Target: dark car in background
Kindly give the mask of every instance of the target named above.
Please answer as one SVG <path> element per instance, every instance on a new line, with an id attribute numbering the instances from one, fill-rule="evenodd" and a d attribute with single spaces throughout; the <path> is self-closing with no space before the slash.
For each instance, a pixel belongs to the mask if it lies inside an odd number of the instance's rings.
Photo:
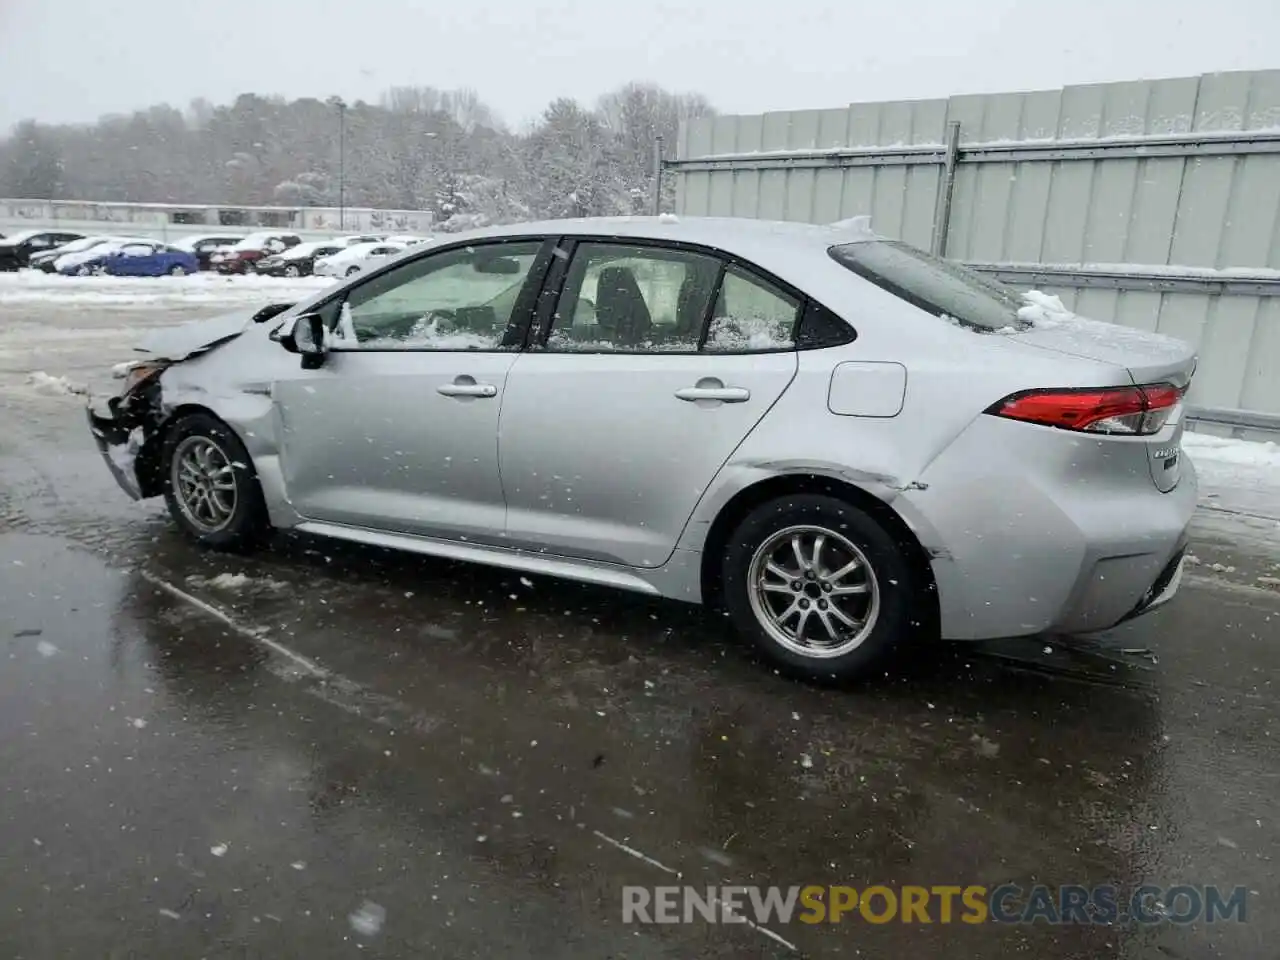
<path id="1" fill-rule="evenodd" d="M 224 274 L 243 274 L 256 272 L 256 263 L 267 256 L 280 253 L 301 243 L 301 237 L 295 233 L 275 231 L 262 231 L 250 234 L 234 245 L 215 251 L 210 259 L 215 271 Z"/>
<path id="2" fill-rule="evenodd" d="M 317 241 L 302 243 L 277 254 L 271 255 L 257 261 L 255 270 L 262 274 L 271 276 L 294 277 L 313 275 L 315 260 L 337 253 L 345 248 L 345 244 L 337 241 Z"/>
<path id="3" fill-rule="evenodd" d="M 110 242 L 115 238 L 103 236 L 96 237 L 84 237 L 38 253 L 33 253 L 29 256 L 27 266 L 32 269 L 37 269 L 47 273 L 57 273 L 56 261 L 64 255 L 86 252 Z"/>
<path id="4" fill-rule="evenodd" d="M 174 241 L 173 246 L 191 253 L 197 257 L 200 270 L 213 270 L 212 259 L 213 255 L 224 247 L 230 247 L 242 241 L 247 236 L 243 233 L 236 234 L 201 234 L 182 237 Z"/>
<path id="5" fill-rule="evenodd" d="M 0 240 L 0 271 L 13 271 L 27 267 L 32 255 L 48 251 L 84 237 L 81 233 L 64 231 L 28 230 Z"/>

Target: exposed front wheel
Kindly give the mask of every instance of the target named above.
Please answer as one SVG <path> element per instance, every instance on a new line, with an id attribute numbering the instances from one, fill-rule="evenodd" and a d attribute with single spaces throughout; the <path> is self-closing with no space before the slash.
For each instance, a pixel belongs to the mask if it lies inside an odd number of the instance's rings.
<path id="1" fill-rule="evenodd" d="M 186 275 L 187 271 L 182 265 L 174 265 L 169 271 L 170 276 L 181 277 Z"/>
<path id="2" fill-rule="evenodd" d="M 348 268 L 345 275 L 348 277 L 352 277 L 360 272 L 360 268 L 354 265 Z"/>
<path id="3" fill-rule="evenodd" d="M 919 599 L 917 579 L 901 546 L 872 516 L 835 497 L 818 494 L 796 494 L 769 501 L 750 512 L 730 538 L 723 565 L 724 602 L 736 628 L 779 666 L 792 673 L 816 679 L 846 678 L 865 673 L 911 633 L 913 611 Z"/>
<path id="4" fill-rule="evenodd" d="M 285 277 L 295 278 L 300 276 L 300 269 L 295 265 L 290 265 L 285 267 L 284 272 Z"/>
<path id="5" fill-rule="evenodd" d="M 197 413 L 185 416 L 167 431 L 161 463 L 164 470 L 164 495 L 170 513 L 184 533 L 203 545 L 226 550 L 247 550 L 262 542 L 271 530 L 258 480 L 250 458 L 239 438 L 223 423 L 210 415 Z"/>

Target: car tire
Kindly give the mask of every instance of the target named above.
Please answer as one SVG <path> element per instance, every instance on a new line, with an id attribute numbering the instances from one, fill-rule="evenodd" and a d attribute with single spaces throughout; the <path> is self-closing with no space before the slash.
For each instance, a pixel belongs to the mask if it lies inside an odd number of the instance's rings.
<path id="1" fill-rule="evenodd" d="M 346 270 L 345 276 L 350 277 L 354 276 L 360 272 L 360 267 L 353 265 Z"/>
<path id="2" fill-rule="evenodd" d="M 844 680 L 867 674 L 914 633 L 913 612 L 921 608 L 918 578 L 902 544 L 870 515 L 836 496 L 805 493 L 779 497 L 752 509 L 729 538 L 722 566 L 723 603 L 736 629 L 784 672 L 811 680 Z"/>
<path id="3" fill-rule="evenodd" d="M 187 270 L 181 265 L 175 265 L 168 271 L 171 276 L 180 277 L 187 275 Z"/>
<path id="4" fill-rule="evenodd" d="M 245 274 L 253 274 L 257 273 L 257 267 L 252 261 L 247 261 L 243 264 L 242 271 Z"/>
<path id="5" fill-rule="evenodd" d="M 242 442 L 228 426 L 210 414 L 194 413 L 182 417 L 165 432 L 161 457 L 163 494 L 170 514 L 184 534 L 201 545 L 220 550 L 244 552 L 261 545 L 269 536 L 271 528 L 261 488 L 251 459 Z"/>
<path id="6" fill-rule="evenodd" d="M 300 269 L 295 265 L 287 265 L 283 272 L 285 277 L 296 278 L 302 275 Z"/>
<path id="7" fill-rule="evenodd" d="M 76 269 L 75 274 L 78 276 L 85 277 L 93 275 L 93 271 L 89 266 L 83 265 Z"/>

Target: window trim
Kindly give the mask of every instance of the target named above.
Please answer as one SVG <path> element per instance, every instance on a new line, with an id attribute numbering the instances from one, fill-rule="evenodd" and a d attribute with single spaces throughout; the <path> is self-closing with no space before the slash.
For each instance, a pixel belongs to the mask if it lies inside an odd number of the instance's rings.
<path id="1" fill-rule="evenodd" d="M 343 304 L 352 292 L 387 272 L 404 267 L 430 257 L 465 249 L 516 243 L 538 242 L 540 246 L 513 307 L 511 316 L 498 347 L 486 349 L 458 350 L 436 349 L 422 346 L 406 347 L 349 347 L 339 344 L 331 344 L 328 351 L 336 353 L 383 353 L 511 354 L 522 352 L 533 320 L 537 300 L 544 288 L 554 246 L 558 238 L 544 234 L 508 235 L 455 242 L 418 252 L 416 256 L 404 256 L 412 247 L 395 255 L 372 271 L 360 274 L 354 282 L 344 286 L 309 309 L 307 313 L 321 313 L 336 304 L 337 308 L 326 325 L 330 331 L 336 326 Z"/>
<path id="2" fill-rule="evenodd" d="M 632 356 L 685 356 L 730 357 L 799 352 L 799 330 L 811 297 L 752 261 L 713 246 L 674 239 L 596 234 L 576 234 L 563 237 L 558 247 L 568 255 L 558 259 L 557 267 L 548 278 L 531 336 L 527 337 L 523 351 L 562 356 L 588 356 L 609 355 Z M 583 242 L 634 247 L 648 247 L 699 254 L 716 258 L 721 264 L 702 323 L 698 349 L 690 351 L 662 350 L 579 350 L 565 351 L 547 350 L 546 344 L 577 247 Z M 798 307 L 792 330 L 792 346 L 725 352 L 708 352 L 703 349 L 725 274 L 730 264 L 796 299 Z M 853 334 L 849 342 L 856 338 L 856 329 L 841 317 Z"/>

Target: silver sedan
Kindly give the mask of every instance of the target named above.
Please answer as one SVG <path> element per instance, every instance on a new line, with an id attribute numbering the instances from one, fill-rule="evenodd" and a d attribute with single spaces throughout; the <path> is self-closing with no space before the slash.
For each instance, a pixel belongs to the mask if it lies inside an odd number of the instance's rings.
<path id="1" fill-rule="evenodd" d="M 851 676 L 919 637 L 974 639 L 1103 629 L 1163 604 L 1177 590 L 1196 480 L 1180 449 L 1184 398 L 1196 361 L 1183 342 L 1074 316 L 1054 296 L 1021 294 L 852 222 L 825 227 L 740 220 L 662 218 L 560 221 L 487 230 L 428 242 L 306 301 L 174 328 L 146 343 L 115 398 L 89 408 L 91 427 L 109 467 L 132 497 L 164 496 L 177 525 L 202 545 L 245 550 L 281 528 L 717 605 L 778 665 L 809 677 Z"/>

